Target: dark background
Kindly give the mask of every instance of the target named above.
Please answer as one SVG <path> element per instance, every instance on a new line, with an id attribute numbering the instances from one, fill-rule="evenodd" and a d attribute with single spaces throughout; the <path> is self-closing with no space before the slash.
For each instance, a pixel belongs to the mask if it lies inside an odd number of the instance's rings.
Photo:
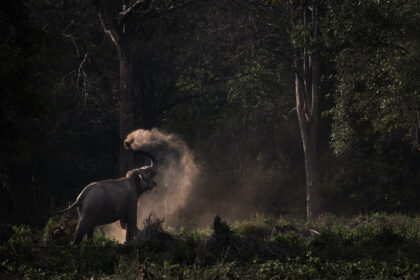
<path id="1" fill-rule="evenodd" d="M 295 111 L 294 80 L 290 59 L 290 50 L 295 41 L 304 36 L 304 30 L 290 29 L 281 6 L 274 1 L 261 3 L 257 1 L 197 1 L 170 13 L 139 19 L 135 29 L 131 31 L 135 128 L 155 128 L 179 135 L 193 151 L 201 172 L 199 181 L 183 211 L 192 219 L 200 217 L 204 212 L 219 213 L 232 218 L 245 218 L 254 213 L 305 215 L 305 175 L 302 145 Z M 1 87 L 0 144 L 0 221 L 4 223 L 42 226 L 54 210 L 74 199 L 81 189 L 91 181 L 118 177 L 118 162 L 120 147 L 118 101 L 116 90 L 118 83 L 118 56 L 112 43 L 102 30 L 92 2 L 86 1 L 6 1 L 0 5 L 0 83 Z M 419 4 L 417 0 L 408 0 L 395 3 L 344 1 L 325 2 L 321 23 L 322 39 L 318 44 L 322 53 L 321 116 L 319 131 L 319 157 L 323 211 L 341 214 L 388 212 L 418 213 L 420 192 L 419 107 Z"/>

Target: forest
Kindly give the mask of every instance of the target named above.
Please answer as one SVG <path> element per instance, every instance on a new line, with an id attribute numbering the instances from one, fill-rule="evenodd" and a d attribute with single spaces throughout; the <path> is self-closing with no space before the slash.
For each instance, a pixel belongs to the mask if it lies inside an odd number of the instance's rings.
<path id="1" fill-rule="evenodd" d="M 420 279 L 420 269 L 420 2 L 415 0 L 17 0 L 0 3 L 0 81 L 2 85 L 0 123 L 0 279 Z M 78 245 L 71 245 L 79 218 L 74 208 L 63 215 L 55 212 L 70 206 L 89 183 L 129 177 L 127 172 L 149 164 L 157 164 L 154 178 L 156 186 L 138 195 L 136 219 L 139 232 L 125 245 L 125 221 L 97 227 L 92 237 Z M 146 148 L 147 154 L 135 152 Z"/>

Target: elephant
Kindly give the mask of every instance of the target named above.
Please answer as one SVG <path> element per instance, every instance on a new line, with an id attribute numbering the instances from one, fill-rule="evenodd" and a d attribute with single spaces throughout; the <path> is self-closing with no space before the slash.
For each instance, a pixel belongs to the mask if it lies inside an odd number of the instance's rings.
<path id="1" fill-rule="evenodd" d="M 126 238 L 126 243 L 132 240 L 139 231 L 137 227 L 137 204 L 138 198 L 142 193 L 151 189 L 157 185 L 153 179 L 157 172 L 157 161 L 153 154 L 146 151 L 136 150 L 140 153 L 150 158 L 151 162 L 150 166 L 145 166 L 128 171 L 125 178 L 113 179 L 90 183 L 82 191 L 78 196 L 75 202 L 66 209 L 56 212 L 60 213 L 66 212 L 75 207 L 78 208 L 79 218 L 74 239 L 71 245 L 76 245 L 80 243 L 85 235 L 90 239 L 93 235 L 93 229 L 97 226 L 111 223 L 120 220 L 121 228 L 127 229 Z"/>

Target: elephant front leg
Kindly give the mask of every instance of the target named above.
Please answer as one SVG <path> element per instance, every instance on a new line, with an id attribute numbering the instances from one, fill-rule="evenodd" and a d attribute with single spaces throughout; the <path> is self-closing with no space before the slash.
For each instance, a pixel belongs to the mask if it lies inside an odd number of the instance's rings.
<path id="1" fill-rule="evenodd" d="M 138 228 L 137 227 L 137 217 L 136 208 L 135 211 L 132 211 L 130 212 L 125 224 L 127 228 L 126 237 L 126 243 L 127 243 L 133 240 L 139 232 Z"/>
<path id="2" fill-rule="evenodd" d="M 122 229 L 126 230 L 127 228 L 127 222 L 126 222 L 122 220 L 120 220 L 120 224 Z"/>
<path id="3" fill-rule="evenodd" d="M 126 243 L 127 243 L 133 240 L 139 232 L 139 231 L 137 227 L 137 200 L 133 199 L 128 205 L 125 219 L 121 219 L 124 222 L 120 224 L 123 226 L 123 223 L 127 226 L 126 239 Z"/>
<path id="4" fill-rule="evenodd" d="M 127 225 L 126 242 L 127 243 L 131 241 L 138 235 L 139 231 L 137 227 L 136 223 L 130 223 Z"/>

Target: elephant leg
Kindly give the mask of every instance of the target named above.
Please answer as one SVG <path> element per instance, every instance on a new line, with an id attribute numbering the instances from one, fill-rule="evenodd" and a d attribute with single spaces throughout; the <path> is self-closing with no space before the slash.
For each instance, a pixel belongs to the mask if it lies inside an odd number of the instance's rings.
<path id="1" fill-rule="evenodd" d="M 120 220 L 120 224 L 122 229 L 126 230 L 127 228 L 127 222 L 126 222 L 122 220 Z"/>
<path id="2" fill-rule="evenodd" d="M 126 225 L 127 229 L 126 234 L 126 243 L 134 239 L 135 237 L 139 232 L 138 228 L 137 227 L 137 216 L 135 212 L 134 213 L 129 219 L 127 219 Z"/>
<path id="3" fill-rule="evenodd" d="M 76 232 L 75 237 L 71 245 L 77 245 L 81 243 L 84 236 L 90 229 L 90 227 L 86 220 L 82 218 L 81 218 L 76 228 Z"/>
<path id="4" fill-rule="evenodd" d="M 131 223 L 127 224 L 126 240 L 126 244 L 127 243 L 133 240 L 138 233 L 139 231 L 137 227 L 136 223 Z"/>
<path id="5" fill-rule="evenodd" d="M 138 228 L 137 227 L 137 200 L 133 200 L 129 205 L 127 208 L 127 214 L 126 218 L 123 219 L 123 221 L 126 225 L 127 229 L 126 236 L 126 243 L 129 242 L 134 239 L 134 238 L 139 232 Z"/>

